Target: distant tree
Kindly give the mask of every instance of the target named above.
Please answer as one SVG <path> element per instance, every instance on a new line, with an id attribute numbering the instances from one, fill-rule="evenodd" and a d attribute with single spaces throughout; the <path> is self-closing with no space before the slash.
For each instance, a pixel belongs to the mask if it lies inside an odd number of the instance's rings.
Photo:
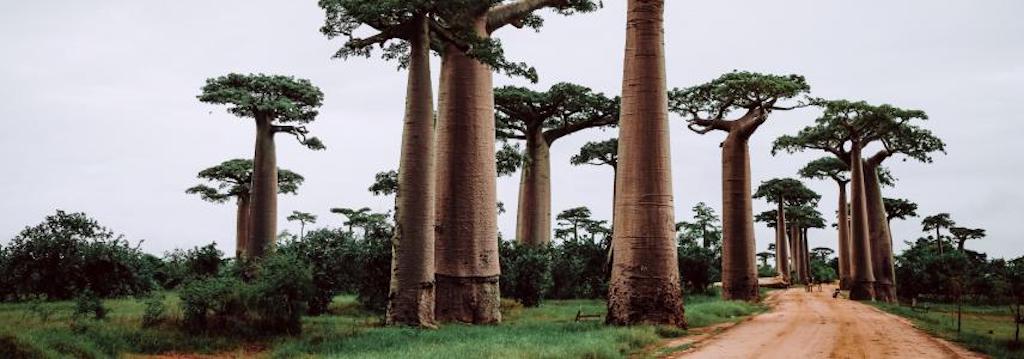
<path id="1" fill-rule="evenodd" d="M 786 240 L 787 235 L 786 231 L 788 227 L 786 217 L 786 206 L 817 203 L 821 196 L 807 188 L 801 181 L 790 178 L 777 178 L 762 182 L 752 197 L 757 198 L 763 198 L 770 203 L 777 204 L 775 224 L 776 234 L 776 255 L 777 269 L 784 282 L 790 283 L 790 271 L 789 262 L 793 253 L 794 257 L 798 252 L 792 251 Z M 763 221 L 767 221 L 762 214 L 758 216 Z"/>
<path id="2" fill-rule="evenodd" d="M 506 86 L 494 90 L 496 114 L 495 118 L 497 137 L 503 141 L 520 140 L 525 142 L 525 151 L 519 164 L 522 169 L 520 185 L 516 240 L 531 245 L 543 245 L 549 242 L 551 233 L 550 214 L 551 193 L 550 188 L 550 148 L 558 139 L 586 129 L 613 126 L 618 122 L 618 99 L 609 98 L 586 87 L 568 83 L 557 83 L 544 93 L 520 87 Z"/>
<path id="3" fill-rule="evenodd" d="M 384 196 L 397 194 L 398 188 L 398 171 L 394 170 L 388 170 L 390 171 L 378 172 L 375 176 L 375 182 L 367 189 L 373 194 L 377 196 Z"/>
<path id="4" fill-rule="evenodd" d="M 347 232 L 354 235 L 354 227 L 364 228 L 364 236 L 367 234 L 365 229 L 372 211 L 371 209 L 367 207 L 357 209 L 349 208 L 331 208 L 330 213 L 340 214 L 346 217 L 347 220 L 342 224 L 348 227 Z"/>
<path id="5" fill-rule="evenodd" d="M 944 236 L 940 233 L 943 228 L 948 229 L 957 225 L 951 218 L 950 213 L 940 213 L 925 217 L 922 221 L 922 231 L 935 231 L 935 239 L 939 254 L 943 254 L 943 240 Z"/>
<path id="6" fill-rule="evenodd" d="M 618 158 L 618 138 L 612 138 L 607 140 L 594 142 L 588 142 L 581 147 L 579 153 L 572 156 L 570 160 L 571 164 L 578 166 L 584 165 L 601 166 L 608 166 L 612 168 L 613 172 L 613 204 L 617 186 Z M 612 211 L 612 217 L 614 222 L 614 205 Z"/>
<path id="7" fill-rule="evenodd" d="M 689 240 L 695 243 L 701 243 L 703 247 L 718 252 L 721 250 L 722 234 L 721 220 L 710 206 L 703 202 L 699 202 L 693 208 L 694 215 L 693 222 L 684 221 L 677 224 L 676 229 L 680 232 L 681 240 Z"/>
<path id="8" fill-rule="evenodd" d="M 236 220 L 236 247 L 235 258 L 242 258 L 249 238 L 249 234 L 253 164 L 252 160 L 244 159 L 232 159 L 199 172 L 197 178 L 215 183 L 212 185 L 200 184 L 186 190 L 186 194 L 196 194 L 206 201 L 214 203 L 223 203 L 231 199 L 235 199 L 237 207 Z M 304 179 L 301 175 L 288 170 L 279 168 L 277 172 L 278 182 L 278 193 L 285 194 L 296 194 L 298 187 L 303 183 Z"/>
<path id="9" fill-rule="evenodd" d="M 851 279 L 850 266 L 850 243 L 849 212 L 846 187 L 850 180 L 848 173 L 850 168 L 846 163 L 836 157 L 824 157 L 819 159 L 812 161 L 799 171 L 800 176 L 807 178 L 826 179 L 832 179 L 839 187 L 837 218 L 835 223 L 838 235 L 838 265 L 840 288 L 844 290 L 849 289 Z"/>
<path id="10" fill-rule="evenodd" d="M 254 119 L 257 129 L 251 196 L 252 200 L 250 214 L 248 249 L 244 251 L 245 255 L 254 258 L 259 258 L 273 246 L 277 233 L 277 193 L 279 189 L 274 138 L 277 133 L 293 134 L 304 146 L 314 150 L 322 150 L 326 147 L 315 137 L 309 137 L 305 125 L 315 120 L 324 94 L 307 80 L 284 76 L 256 74 L 244 75 L 233 73 L 225 76 L 208 79 L 198 98 L 203 103 L 229 105 L 228 112 L 239 117 Z"/>
<path id="11" fill-rule="evenodd" d="M 835 252 L 833 249 L 825 247 L 817 247 L 812 249 L 811 248 L 811 253 L 814 259 L 819 260 L 823 262 L 827 262 L 828 260 Z"/>
<path id="12" fill-rule="evenodd" d="M 951 227 L 949 230 L 951 234 L 957 241 L 957 247 L 960 252 L 964 252 L 964 245 L 967 240 L 983 239 L 986 235 L 986 230 L 979 228 Z"/>
<path id="13" fill-rule="evenodd" d="M 754 254 L 753 210 L 750 185 L 749 140 L 759 127 L 767 121 L 772 112 L 789 110 L 807 105 L 802 103 L 783 104 L 788 101 L 807 93 L 810 89 L 803 76 L 795 75 L 783 76 L 735 71 L 704 84 L 684 89 L 675 89 L 670 92 L 670 110 L 682 116 L 688 122 L 688 128 L 699 134 L 705 134 L 716 130 L 726 132 L 727 136 L 722 144 L 723 194 L 723 297 L 727 299 L 756 300 L 759 295 L 756 266 Z"/>
<path id="14" fill-rule="evenodd" d="M 310 213 L 297 211 L 293 211 L 286 219 L 289 221 L 296 221 L 300 222 L 300 240 L 304 239 L 305 235 L 304 227 L 307 223 L 312 224 L 316 224 L 317 216 Z"/>
<path id="15" fill-rule="evenodd" d="M 768 260 L 775 257 L 775 254 L 770 252 L 760 252 L 755 255 L 762 261 L 762 266 L 767 267 L 768 267 Z"/>
<path id="16" fill-rule="evenodd" d="M 887 221 L 891 222 L 891 220 L 896 219 L 905 220 L 905 219 L 918 216 L 916 211 L 918 207 L 917 204 L 906 199 L 898 198 L 883 198 L 884 205 L 887 216 Z"/>

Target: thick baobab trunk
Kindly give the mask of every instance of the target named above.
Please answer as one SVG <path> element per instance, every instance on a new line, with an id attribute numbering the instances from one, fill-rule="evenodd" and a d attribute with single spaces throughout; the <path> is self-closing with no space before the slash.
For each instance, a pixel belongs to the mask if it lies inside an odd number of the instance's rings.
<path id="1" fill-rule="evenodd" d="M 236 231 L 236 259 L 241 259 L 246 256 L 246 249 L 249 238 L 250 215 L 251 201 L 249 193 L 242 193 L 237 198 Z"/>
<path id="2" fill-rule="evenodd" d="M 865 185 L 861 154 L 862 150 L 859 143 L 855 143 L 852 147 L 850 154 L 851 182 L 851 239 L 852 281 L 850 291 L 850 299 L 857 300 L 869 300 L 874 299 L 874 278 L 871 254 L 871 243 L 868 234 L 868 218 L 865 194 Z"/>
<path id="3" fill-rule="evenodd" d="M 627 23 L 620 131 L 613 243 L 614 258 L 608 293 L 608 312 L 606 320 L 609 324 L 620 325 L 653 323 L 686 327 L 679 278 L 678 263 L 675 239 L 665 67 L 663 32 L 664 0 L 629 0 L 627 7 Z"/>
<path id="4" fill-rule="evenodd" d="M 838 231 L 838 254 L 840 285 L 840 289 L 847 290 L 850 288 L 851 277 L 850 248 L 850 238 L 848 218 L 846 184 L 841 182 L 839 184 L 839 202 L 837 219 Z"/>
<path id="5" fill-rule="evenodd" d="M 865 198 L 868 217 L 868 233 L 871 244 L 873 272 L 875 279 L 874 287 L 876 299 L 887 302 L 896 302 L 896 292 L 892 246 L 890 242 L 890 233 L 879 181 L 877 174 L 878 165 L 871 161 L 866 161 L 863 166 L 865 186 Z"/>
<path id="6" fill-rule="evenodd" d="M 272 119 L 264 115 L 256 115 L 256 136 L 253 177 L 251 196 L 250 225 L 250 239 L 247 244 L 245 254 L 250 258 L 261 258 L 273 247 L 277 233 L 277 202 L 278 182 L 274 136 L 274 130 L 272 126 Z"/>
<path id="7" fill-rule="evenodd" d="M 731 132 L 722 145 L 723 227 L 722 258 L 722 272 L 723 298 L 730 300 L 757 300 L 759 296 L 758 278 L 756 265 L 752 199 L 750 185 L 750 166 L 747 137 Z"/>
<path id="8" fill-rule="evenodd" d="M 809 229 L 805 227 L 800 229 L 802 247 L 803 249 L 803 259 L 804 263 L 806 280 L 809 284 L 814 282 L 813 272 L 811 264 L 810 250 L 808 240 L 809 238 L 808 233 Z"/>
<path id="9" fill-rule="evenodd" d="M 496 189 L 495 136 L 491 69 L 449 45 L 442 59 L 437 130 L 436 234 L 435 243 L 436 283 L 436 319 L 443 321 L 455 321 L 478 324 L 500 322 L 499 263 L 497 236 Z M 480 16 L 474 24 L 479 36 L 486 36 L 484 18 Z"/>
<path id="10" fill-rule="evenodd" d="M 545 138 L 541 128 L 529 128 L 526 143 L 526 156 L 521 175 L 517 219 L 516 238 L 519 243 L 532 246 L 545 246 L 551 241 L 551 206 L 550 173 L 550 155 L 549 144 Z"/>
<path id="11" fill-rule="evenodd" d="M 393 249 L 392 272 L 387 318 L 387 323 L 427 327 L 435 327 L 434 248 L 435 231 L 434 136 L 433 101 L 430 66 L 429 32 L 426 21 L 421 17 L 416 20 L 417 33 L 410 38 L 410 52 L 405 116 L 398 182 L 399 186 L 396 196 L 395 229 L 392 241 Z"/>
<path id="12" fill-rule="evenodd" d="M 786 284 L 792 283 L 790 273 L 791 269 L 789 261 L 790 246 L 788 244 L 786 230 L 786 220 L 784 208 L 785 198 L 781 196 L 778 201 L 776 228 L 776 270 Z"/>
<path id="13" fill-rule="evenodd" d="M 789 237 L 792 244 L 792 257 L 795 275 L 794 283 L 806 284 L 806 276 L 803 258 L 804 248 L 803 248 L 799 233 L 799 225 L 795 222 L 789 225 Z"/>

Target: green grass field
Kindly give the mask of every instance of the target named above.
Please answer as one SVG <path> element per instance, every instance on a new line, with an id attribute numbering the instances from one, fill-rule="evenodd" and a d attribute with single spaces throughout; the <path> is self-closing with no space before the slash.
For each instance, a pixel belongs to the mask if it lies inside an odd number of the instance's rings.
<path id="1" fill-rule="evenodd" d="M 913 321 L 915 325 L 933 334 L 961 344 L 972 350 L 988 354 L 996 358 L 1024 358 L 1024 349 L 1014 349 L 1012 342 L 1014 338 L 1015 328 L 1012 314 L 1008 306 L 980 306 L 964 305 L 963 309 L 962 332 L 958 334 L 956 320 L 956 304 L 947 304 L 923 303 L 918 306 L 928 306 L 927 311 L 913 309 L 909 307 L 883 303 L 871 303 L 877 307 L 888 312 L 905 317 Z"/>
<path id="2" fill-rule="evenodd" d="M 546 301 L 539 308 L 522 308 L 508 302 L 503 309 L 504 321 L 501 325 L 489 326 L 445 325 L 436 330 L 382 327 L 379 316 L 361 310 L 350 296 L 338 296 L 331 307 L 331 315 L 305 318 L 303 335 L 262 338 L 239 337 L 182 332 L 175 323 L 180 316 L 177 307 L 177 295 L 169 294 L 165 298 L 169 320 L 155 327 L 144 329 L 140 325 L 144 307 L 142 300 L 128 299 L 108 300 L 104 303 L 110 310 L 109 318 L 102 320 L 73 320 L 74 302 L 0 304 L 0 358 L 61 358 L 65 357 L 104 358 L 138 354 L 196 353 L 237 355 L 279 358 L 309 357 L 382 358 L 421 357 L 450 358 L 619 358 L 656 349 L 656 343 L 664 337 L 685 335 L 685 331 L 652 326 L 620 327 L 605 326 L 601 319 L 575 322 L 576 313 L 604 315 L 605 303 L 599 300 Z M 763 310 L 762 306 L 739 302 L 728 302 L 712 296 L 687 296 L 686 314 L 692 328 L 737 320 Z"/>

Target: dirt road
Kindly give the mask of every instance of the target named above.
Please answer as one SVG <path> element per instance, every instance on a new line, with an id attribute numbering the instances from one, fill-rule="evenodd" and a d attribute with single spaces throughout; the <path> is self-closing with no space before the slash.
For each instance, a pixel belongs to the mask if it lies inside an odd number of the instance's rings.
<path id="1" fill-rule="evenodd" d="M 978 355 L 940 339 L 935 338 L 913 327 L 907 320 L 880 311 L 867 305 L 844 299 L 832 299 L 831 294 L 834 287 L 826 286 L 822 292 L 806 292 L 801 288 L 775 291 L 765 301 L 774 308 L 769 312 L 758 316 L 695 345 L 693 349 L 678 354 L 678 358 L 957 358 L 983 358 Z"/>

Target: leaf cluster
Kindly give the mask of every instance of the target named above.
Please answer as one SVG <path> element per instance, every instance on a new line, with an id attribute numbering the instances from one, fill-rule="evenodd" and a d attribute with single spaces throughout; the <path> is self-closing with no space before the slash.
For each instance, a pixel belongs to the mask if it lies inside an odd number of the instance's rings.
<path id="1" fill-rule="evenodd" d="M 212 185 L 200 184 L 186 190 L 186 194 L 198 194 L 203 200 L 215 203 L 224 203 L 230 199 L 249 196 L 251 189 L 253 170 L 253 161 L 248 159 L 233 159 L 203 170 L 198 173 L 197 178 L 216 183 Z M 282 194 L 296 194 L 298 188 L 304 181 L 304 177 L 294 172 L 284 169 L 278 169 L 278 192 Z"/>

